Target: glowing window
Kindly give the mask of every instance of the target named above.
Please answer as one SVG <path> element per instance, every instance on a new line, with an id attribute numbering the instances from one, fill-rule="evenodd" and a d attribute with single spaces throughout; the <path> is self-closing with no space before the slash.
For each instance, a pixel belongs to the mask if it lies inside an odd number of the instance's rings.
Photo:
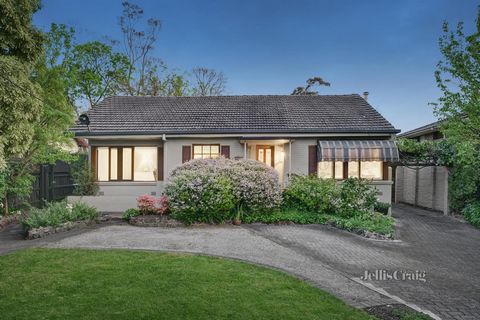
<path id="1" fill-rule="evenodd" d="M 107 147 L 98 147 L 97 152 L 97 171 L 98 181 L 108 181 L 109 179 L 109 148 Z"/>
<path id="2" fill-rule="evenodd" d="M 157 173 L 157 147 L 135 147 L 134 150 L 134 181 L 155 181 Z"/>
<path id="3" fill-rule="evenodd" d="M 361 178 L 369 179 L 373 179 L 377 180 L 382 179 L 383 173 L 382 162 L 380 161 L 362 161 L 361 164 Z"/>
<path id="4" fill-rule="evenodd" d="M 333 162 L 325 161 L 320 161 L 318 163 L 317 170 L 319 179 L 320 178 L 332 178 L 333 176 Z"/>

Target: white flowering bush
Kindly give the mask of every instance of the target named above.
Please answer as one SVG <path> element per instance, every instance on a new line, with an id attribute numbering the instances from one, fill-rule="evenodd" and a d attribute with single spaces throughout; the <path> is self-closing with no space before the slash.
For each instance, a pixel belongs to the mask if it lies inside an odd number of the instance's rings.
<path id="1" fill-rule="evenodd" d="M 209 222 L 219 222 L 227 220 L 244 212 L 250 214 L 263 213 L 278 207 L 281 203 L 281 190 L 275 170 L 259 162 L 252 160 L 233 160 L 222 158 L 216 159 L 199 159 L 190 161 L 177 168 L 173 171 L 165 192 L 169 198 L 172 216 L 187 223 L 198 221 Z"/>

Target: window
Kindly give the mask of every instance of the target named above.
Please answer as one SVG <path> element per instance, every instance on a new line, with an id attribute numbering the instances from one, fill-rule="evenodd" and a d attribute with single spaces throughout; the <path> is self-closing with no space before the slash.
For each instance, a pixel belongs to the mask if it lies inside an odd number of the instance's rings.
<path id="1" fill-rule="evenodd" d="M 318 162 L 318 169 L 317 167 L 318 177 L 321 178 L 332 178 L 333 176 L 333 162 L 325 161 L 322 161 Z"/>
<path id="2" fill-rule="evenodd" d="M 348 177 L 359 177 L 359 162 L 355 161 L 352 161 L 348 162 Z"/>
<path id="3" fill-rule="evenodd" d="M 158 154 L 157 147 L 97 147 L 97 159 L 96 168 L 98 181 L 156 181 L 157 177 L 157 160 Z"/>
<path id="4" fill-rule="evenodd" d="M 193 158 L 196 159 L 209 159 L 218 158 L 220 155 L 220 146 L 218 145 L 193 145 Z"/>
<path id="5" fill-rule="evenodd" d="M 157 172 L 157 147 L 136 147 L 134 150 L 134 181 L 155 181 Z"/>
<path id="6" fill-rule="evenodd" d="M 348 177 L 369 179 L 374 180 L 380 180 L 384 178 L 383 167 L 383 161 L 351 161 L 347 162 L 335 161 L 319 161 L 317 169 L 318 177 L 323 178 L 333 178 L 339 180 L 346 179 L 344 172 L 344 166 L 347 166 L 346 170 Z"/>
<path id="7" fill-rule="evenodd" d="M 110 180 L 117 180 L 118 178 L 118 148 L 110 148 Z"/>
<path id="8" fill-rule="evenodd" d="M 383 166 L 381 161 L 362 161 L 360 166 L 361 170 L 361 178 L 378 180 L 383 178 Z"/>
<path id="9" fill-rule="evenodd" d="M 335 179 L 340 180 L 344 178 L 343 175 L 343 162 L 341 161 L 337 161 L 335 162 L 334 173 Z"/>
<path id="10" fill-rule="evenodd" d="M 109 148 L 107 147 L 100 147 L 99 146 L 97 155 L 98 155 L 97 167 L 98 177 L 98 181 L 108 181 L 109 179 Z"/>
<path id="11" fill-rule="evenodd" d="M 132 148 L 123 148 L 122 157 L 122 176 L 123 180 L 132 180 L 132 169 L 133 165 L 132 158 Z"/>

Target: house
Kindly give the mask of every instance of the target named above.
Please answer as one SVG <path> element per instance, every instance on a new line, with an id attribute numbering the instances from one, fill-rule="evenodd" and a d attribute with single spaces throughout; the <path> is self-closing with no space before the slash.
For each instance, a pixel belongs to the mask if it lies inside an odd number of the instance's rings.
<path id="1" fill-rule="evenodd" d="M 378 189 L 381 202 L 390 202 L 392 185 L 389 162 L 398 160 L 398 151 L 392 139 L 398 131 L 363 98 L 356 94 L 346 95 L 291 96 L 280 95 L 188 97 L 133 97 L 117 96 L 108 98 L 88 112 L 87 116 L 72 129 L 77 137 L 89 139 L 89 160 L 95 172 L 100 189 L 98 196 L 81 198 L 102 211 L 120 211 L 135 206 L 136 197 L 143 194 L 160 195 L 173 169 L 190 159 L 224 157 L 235 159 L 255 159 L 275 168 L 279 175 L 282 185 L 286 185 L 290 176 L 294 174 L 302 175 L 315 174 L 321 177 L 341 180 L 351 176 L 370 179 L 373 186 Z M 71 196 L 70 201 L 79 200 Z"/>
<path id="2" fill-rule="evenodd" d="M 395 186 L 395 202 L 405 203 L 423 208 L 440 211 L 445 215 L 449 215 L 448 186 L 449 173 L 447 167 L 441 166 L 400 166 L 396 169 Z M 444 139 L 440 129 L 442 121 L 437 121 L 411 130 L 398 135 L 399 138 L 413 139 L 419 142 Z"/>
<path id="3" fill-rule="evenodd" d="M 442 123 L 442 121 L 437 121 L 411 130 L 400 134 L 397 137 L 402 138 L 413 139 L 420 142 L 422 141 L 443 139 L 443 135 L 440 130 L 440 126 Z"/>

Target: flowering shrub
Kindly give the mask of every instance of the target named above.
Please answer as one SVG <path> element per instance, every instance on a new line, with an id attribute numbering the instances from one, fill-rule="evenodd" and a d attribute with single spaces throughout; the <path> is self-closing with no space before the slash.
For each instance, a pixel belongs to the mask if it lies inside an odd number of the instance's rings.
<path id="1" fill-rule="evenodd" d="M 306 176 L 299 176 L 297 175 L 292 177 L 288 186 L 284 191 L 283 195 L 284 201 L 284 205 L 289 208 L 310 212 L 331 213 L 336 210 L 339 196 L 339 192 L 335 180 L 331 179 L 321 179 L 312 175 Z"/>
<path id="2" fill-rule="evenodd" d="M 274 169 L 254 160 L 233 160 L 222 158 L 216 159 L 199 159 L 190 161 L 175 169 L 172 173 L 169 183 L 166 188 L 166 193 L 169 197 L 171 210 L 174 217 L 187 223 L 191 223 L 195 221 L 214 222 L 220 222 L 231 218 L 244 212 L 251 214 L 261 213 L 278 207 L 281 202 L 281 192 L 277 174 Z"/>
<path id="3" fill-rule="evenodd" d="M 167 196 L 163 195 L 158 198 L 156 198 L 150 195 L 143 195 L 137 198 L 137 205 L 139 210 L 141 214 L 145 215 L 152 214 L 157 214 L 161 215 L 167 213 L 168 209 L 169 209 Z"/>
<path id="4" fill-rule="evenodd" d="M 377 191 L 369 186 L 367 181 L 363 179 L 351 178 L 337 184 L 335 180 L 331 179 L 323 179 L 312 176 L 294 176 L 288 186 L 284 191 L 284 205 L 288 208 L 317 213 L 337 215 L 347 218 L 366 213 L 373 213 L 374 206 L 377 206 Z"/>

